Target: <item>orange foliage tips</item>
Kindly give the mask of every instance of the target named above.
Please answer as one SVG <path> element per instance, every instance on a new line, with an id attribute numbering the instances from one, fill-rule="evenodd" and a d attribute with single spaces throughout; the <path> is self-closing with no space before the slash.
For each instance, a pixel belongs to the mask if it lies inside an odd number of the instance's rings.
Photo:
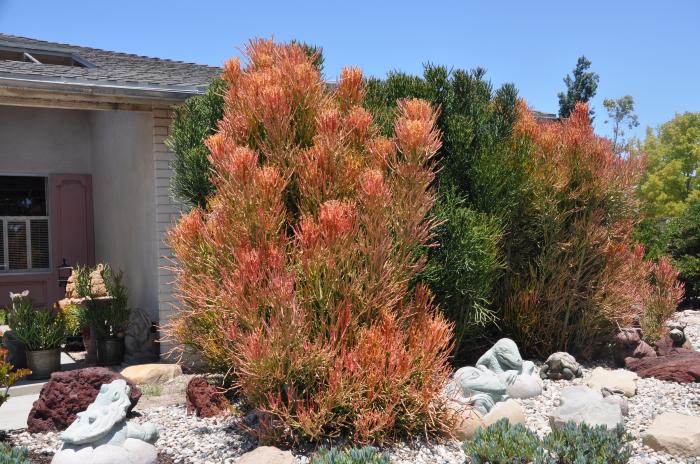
<path id="1" fill-rule="evenodd" d="M 339 82 L 337 91 L 341 106 L 341 110 L 346 111 L 351 108 L 362 104 L 365 95 L 363 76 L 362 71 L 356 67 L 344 67 L 341 71 L 341 77 Z"/>
<path id="2" fill-rule="evenodd" d="M 415 99 L 408 99 L 397 102 L 398 117 L 394 129 L 397 146 L 404 156 L 412 163 L 424 163 L 434 156 L 441 146 L 440 133 L 435 127 L 437 114 L 426 101 Z"/>

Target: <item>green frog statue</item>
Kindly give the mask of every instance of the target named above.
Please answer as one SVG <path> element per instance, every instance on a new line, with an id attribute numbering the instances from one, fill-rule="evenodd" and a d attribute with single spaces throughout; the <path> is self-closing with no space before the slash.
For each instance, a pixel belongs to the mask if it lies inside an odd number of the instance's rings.
<path id="1" fill-rule="evenodd" d="M 542 381 L 537 374 L 535 365 L 530 361 L 523 360 L 514 341 L 504 337 L 479 358 L 475 367 L 468 366 L 458 369 L 453 376 L 453 380 L 448 388 L 448 394 L 453 395 L 458 394 L 468 399 L 476 408 L 485 414 L 498 402 L 513 398 L 527 398 L 538 396 L 542 391 Z"/>

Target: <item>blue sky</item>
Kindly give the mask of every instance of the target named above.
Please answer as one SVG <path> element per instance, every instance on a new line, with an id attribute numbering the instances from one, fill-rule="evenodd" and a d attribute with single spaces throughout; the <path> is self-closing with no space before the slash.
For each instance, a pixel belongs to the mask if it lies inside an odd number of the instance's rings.
<path id="1" fill-rule="evenodd" d="M 81 0 L 0 0 L 0 31 L 9 34 L 214 65 L 239 52 L 239 48 L 251 37 L 273 37 L 279 40 L 297 39 L 324 46 L 327 77 L 335 77 L 344 64 L 359 65 L 367 74 L 382 76 L 395 69 L 419 73 L 424 61 L 464 68 L 485 67 L 494 85 L 513 81 L 530 105 L 542 111 L 557 112 L 557 93 L 563 89 L 562 77 L 572 70 L 578 56 L 585 53 L 600 76 L 599 92 L 593 103 L 598 113 L 596 124 L 600 133 L 607 133 L 601 99 L 629 94 L 635 98 L 641 126 L 636 133 L 643 134 L 645 126 L 655 126 L 684 111 L 700 111 L 700 1 L 596 1 L 575 2 L 555 1 L 381 1 L 240 1 Z"/>

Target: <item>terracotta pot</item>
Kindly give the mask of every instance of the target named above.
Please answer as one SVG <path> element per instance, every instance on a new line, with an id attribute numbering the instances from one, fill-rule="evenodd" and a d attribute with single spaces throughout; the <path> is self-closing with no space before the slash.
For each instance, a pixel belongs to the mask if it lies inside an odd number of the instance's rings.
<path id="1" fill-rule="evenodd" d="M 35 379 L 45 379 L 50 377 L 52 372 L 60 371 L 60 349 L 51 349 L 53 350 L 30 351 L 26 351 L 27 367 L 33 372 L 28 378 Z"/>
<path id="2" fill-rule="evenodd" d="M 124 337 L 117 337 L 115 338 L 110 338 L 100 339 L 98 342 L 97 352 L 98 364 L 102 366 L 110 366 L 119 365 L 123 362 L 124 348 Z"/>

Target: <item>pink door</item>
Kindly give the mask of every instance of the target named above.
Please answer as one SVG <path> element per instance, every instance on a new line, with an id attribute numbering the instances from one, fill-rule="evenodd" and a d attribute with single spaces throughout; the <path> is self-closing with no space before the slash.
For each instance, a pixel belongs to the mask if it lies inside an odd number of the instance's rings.
<path id="1" fill-rule="evenodd" d="M 79 174 L 57 174 L 49 176 L 48 187 L 50 246 L 50 270 L 42 272 L 32 272 L 0 274 L 0 307 L 9 305 L 9 292 L 19 292 L 28 289 L 35 304 L 45 306 L 51 305 L 64 296 L 64 289 L 58 286 L 58 268 L 64 260 L 71 266 L 78 264 L 87 265 L 94 265 L 95 258 L 94 245 L 92 190 L 91 176 Z"/>

